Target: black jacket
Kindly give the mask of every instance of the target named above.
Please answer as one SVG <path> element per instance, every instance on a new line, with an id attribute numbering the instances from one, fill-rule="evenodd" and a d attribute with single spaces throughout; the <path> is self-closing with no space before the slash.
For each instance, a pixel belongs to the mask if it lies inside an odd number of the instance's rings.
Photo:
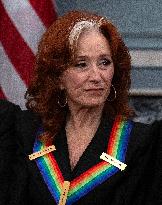
<path id="1" fill-rule="evenodd" d="M 126 153 L 125 162 L 128 165 L 124 171 L 119 170 L 113 174 L 105 181 L 90 191 L 73 204 L 90 205 L 100 205 L 104 204 L 115 205 L 158 205 L 162 204 L 160 200 L 161 190 L 160 184 L 161 170 L 161 141 L 162 127 L 161 122 L 156 122 L 150 126 L 139 123 L 133 123 L 133 129 L 132 129 Z M 51 205 L 56 204 L 55 200 L 49 190 L 35 161 L 36 160 L 30 161 L 28 155 L 32 153 L 37 131 L 40 126 L 40 121 L 31 111 L 25 111 L 21 112 L 18 112 L 16 126 L 17 132 L 16 136 L 17 140 L 17 153 L 13 157 L 12 162 L 12 179 L 10 185 L 10 191 L 8 197 L 7 204 L 14 205 L 25 205 L 29 204 L 42 205 L 42 204 Z M 93 166 L 101 162 L 100 156 L 102 152 L 106 152 L 112 127 L 114 122 L 104 116 L 94 137 L 77 164 L 73 171 L 71 171 L 68 153 L 68 148 L 65 129 L 63 127 L 57 136 L 54 143 L 57 150 L 52 153 L 65 180 L 71 181 L 83 174 Z"/>

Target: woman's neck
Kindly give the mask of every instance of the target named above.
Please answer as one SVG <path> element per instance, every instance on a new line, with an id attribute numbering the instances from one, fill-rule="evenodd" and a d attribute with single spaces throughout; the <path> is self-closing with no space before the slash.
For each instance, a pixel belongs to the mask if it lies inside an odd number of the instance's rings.
<path id="1" fill-rule="evenodd" d="M 70 107 L 69 105 L 69 109 L 70 111 L 67 120 L 67 126 L 71 125 L 70 126 L 70 127 L 76 130 L 91 128 L 95 129 L 96 128 L 99 126 L 102 114 L 103 106 L 93 107 L 92 108 L 90 107 L 72 106 Z"/>
<path id="2" fill-rule="evenodd" d="M 69 106 L 69 110 L 70 110 L 67 120 L 66 126 L 67 144 L 68 142 L 69 155 L 71 167 L 73 169 L 77 163 L 79 159 L 91 141 L 95 134 L 100 123 L 102 112 L 102 107 L 94 108 L 87 108 L 83 107 Z"/>

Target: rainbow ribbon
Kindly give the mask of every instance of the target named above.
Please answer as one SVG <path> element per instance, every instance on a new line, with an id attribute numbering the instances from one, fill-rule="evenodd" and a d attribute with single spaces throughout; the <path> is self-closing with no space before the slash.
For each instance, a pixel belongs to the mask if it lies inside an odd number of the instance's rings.
<path id="1" fill-rule="evenodd" d="M 119 171 L 118 168 L 102 160 L 101 162 L 95 165 L 76 178 L 71 181 L 66 203 L 68 205 L 70 205 L 79 200 L 79 199 L 87 194 L 96 187 L 104 182 L 113 175 Z M 107 153 L 108 154 L 122 162 L 125 162 L 125 158 L 128 144 L 131 130 L 133 125 L 132 121 L 123 119 L 125 117 L 118 115 L 115 120 L 111 132 L 108 144 Z M 47 154 L 35 160 L 39 169 L 48 188 L 50 192 L 58 205 L 64 180 L 64 178 L 52 152 Z M 45 144 L 40 141 L 38 136 L 42 134 L 44 130 L 39 130 L 37 134 L 36 140 L 34 144 L 33 152 L 39 151 L 46 147 L 52 145 L 47 143 Z"/>

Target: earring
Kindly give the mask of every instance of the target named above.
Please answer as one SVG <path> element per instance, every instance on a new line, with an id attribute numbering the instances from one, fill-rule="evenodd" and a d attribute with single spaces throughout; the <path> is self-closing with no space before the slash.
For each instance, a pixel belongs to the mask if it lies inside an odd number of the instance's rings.
<path id="1" fill-rule="evenodd" d="M 62 108 L 66 106 L 67 102 L 67 97 L 65 95 L 65 102 L 63 103 L 60 102 L 61 99 L 63 99 L 63 97 L 60 97 L 58 94 L 58 102 L 57 100 L 58 105 Z M 63 95 L 63 94 L 62 93 L 62 95 Z"/>
<path id="2" fill-rule="evenodd" d="M 111 102 L 115 100 L 116 98 L 116 90 L 114 86 L 113 85 L 112 83 L 111 86 L 113 88 L 114 94 L 114 98 L 112 99 L 108 99 L 107 101 Z"/>

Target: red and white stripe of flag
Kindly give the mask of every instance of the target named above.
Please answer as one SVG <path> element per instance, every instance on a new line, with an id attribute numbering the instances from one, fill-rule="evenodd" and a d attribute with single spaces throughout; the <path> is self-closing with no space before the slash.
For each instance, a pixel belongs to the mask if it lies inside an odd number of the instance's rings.
<path id="1" fill-rule="evenodd" d="M 25 109 L 25 104 L 24 95 L 28 86 L 30 81 L 34 63 L 37 46 L 41 36 L 45 31 L 52 23 L 56 18 L 56 14 L 54 2 L 51 0 L 1 0 L 0 3 L 0 98 L 6 98 L 10 101 L 21 106 L 22 109 Z"/>

